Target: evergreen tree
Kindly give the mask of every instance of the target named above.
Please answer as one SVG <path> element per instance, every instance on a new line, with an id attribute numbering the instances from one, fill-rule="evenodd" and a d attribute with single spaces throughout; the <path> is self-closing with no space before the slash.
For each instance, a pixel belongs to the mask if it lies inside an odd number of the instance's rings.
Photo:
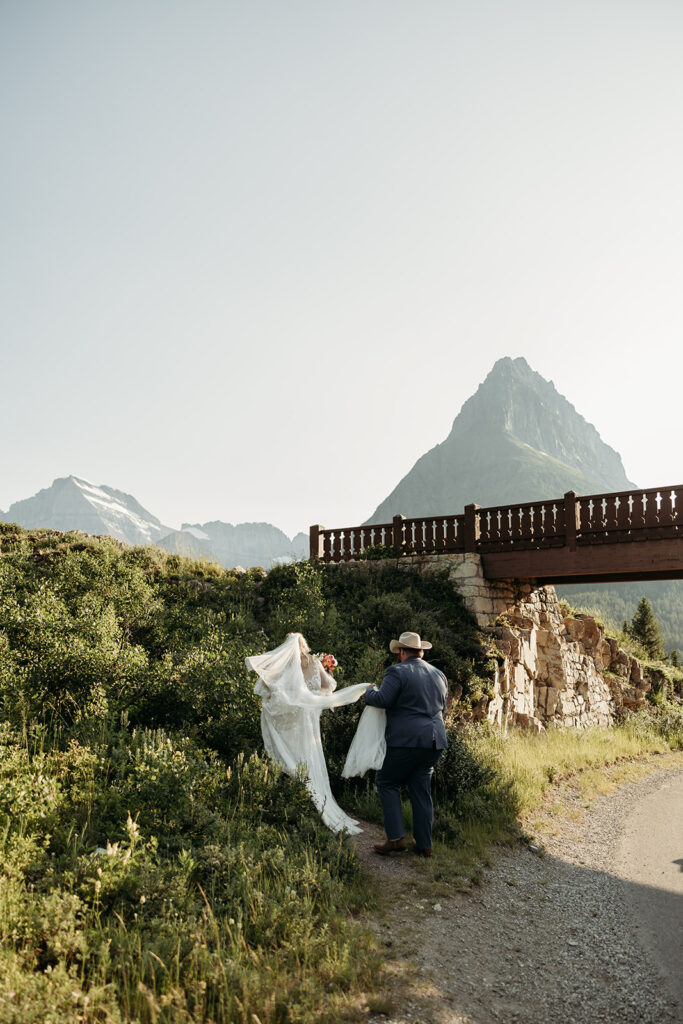
<path id="1" fill-rule="evenodd" d="M 678 668 L 681 666 L 679 653 L 677 649 L 673 649 L 670 653 L 669 659 L 672 666 Z"/>
<path id="2" fill-rule="evenodd" d="M 628 633 L 639 642 L 652 659 L 663 660 L 665 656 L 664 646 L 658 623 L 649 600 L 644 596 L 640 599 L 635 613 L 628 628 Z"/>

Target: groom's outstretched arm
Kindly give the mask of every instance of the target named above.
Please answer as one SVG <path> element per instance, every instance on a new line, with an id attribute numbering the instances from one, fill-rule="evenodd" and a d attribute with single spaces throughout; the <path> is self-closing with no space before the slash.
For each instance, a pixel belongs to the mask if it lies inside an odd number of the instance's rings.
<path id="1" fill-rule="evenodd" d="M 401 688 L 401 683 L 397 673 L 394 670 L 394 666 L 391 666 L 384 675 L 380 690 L 373 689 L 369 689 L 365 692 L 364 697 L 365 704 L 380 708 L 387 708 L 392 706 L 396 701 L 399 695 Z"/>

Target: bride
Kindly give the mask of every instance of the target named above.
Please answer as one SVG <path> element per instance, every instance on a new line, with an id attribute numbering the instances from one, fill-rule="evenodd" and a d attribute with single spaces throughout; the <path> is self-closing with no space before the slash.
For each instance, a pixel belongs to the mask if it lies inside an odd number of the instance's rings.
<path id="1" fill-rule="evenodd" d="M 270 757 L 282 766 L 288 774 L 295 775 L 298 764 L 304 764 L 308 775 L 307 788 L 324 823 L 333 831 L 362 832 L 355 820 L 346 815 L 336 802 L 331 792 L 320 732 L 320 715 L 322 710 L 356 702 L 368 688 L 367 684 L 352 685 L 336 692 L 336 682 L 314 655 L 301 633 L 290 633 L 279 647 L 261 655 L 248 657 L 245 664 L 260 676 L 253 691 L 262 698 L 261 726 L 265 748 Z"/>

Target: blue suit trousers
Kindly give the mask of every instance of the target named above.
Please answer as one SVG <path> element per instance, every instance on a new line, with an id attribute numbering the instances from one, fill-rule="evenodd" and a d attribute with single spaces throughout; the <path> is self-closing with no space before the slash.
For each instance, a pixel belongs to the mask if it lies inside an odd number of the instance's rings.
<path id="1" fill-rule="evenodd" d="M 413 813 L 413 832 L 417 847 L 421 849 L 432 849 L 433 805 L 431 790 L 431 782 L 434 768 L 443 751 L 431 748 L 417 747 L 393 747 L 389 746 L 382 767 L 376 773 L 376 784 L 383 813 L 385 829 L 388 839 L 400 839 L 405 833 L 402 814 L 400 789 L 402 785 L 407 785 Z"/>

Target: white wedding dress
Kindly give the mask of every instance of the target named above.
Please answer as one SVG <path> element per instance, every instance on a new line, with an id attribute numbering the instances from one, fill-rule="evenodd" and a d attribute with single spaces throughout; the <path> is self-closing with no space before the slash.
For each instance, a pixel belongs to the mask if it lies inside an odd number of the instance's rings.
<path id="1" fill-rule="evenodd" d="M 333 708 L 357 701 L 367 688 L 366 683 L 350 686 L 335 692 L 337 684 L 313 656 L 308 656 L 305 672 L 301 662 L 300 634 L 292 634 L 277 648 L 262 655 L 248 657 L 245 664 L 260 676 L 253 690 L 262 700 L 261 728 L 266 751 L 289 775 L 295 775 L 298 764 L 304 764 L 308 774 L 307 787 L 324 823 L 334 832 L 361 833 L 357 822 L 346 814 L 335 801 L 331 791 L 320 734 L 320 713 L 327 708 Z M 354 763 L 361 764 L 362 748 L 354 756 Z M 352 771 L 348 775 L 363 773 Z"/>

